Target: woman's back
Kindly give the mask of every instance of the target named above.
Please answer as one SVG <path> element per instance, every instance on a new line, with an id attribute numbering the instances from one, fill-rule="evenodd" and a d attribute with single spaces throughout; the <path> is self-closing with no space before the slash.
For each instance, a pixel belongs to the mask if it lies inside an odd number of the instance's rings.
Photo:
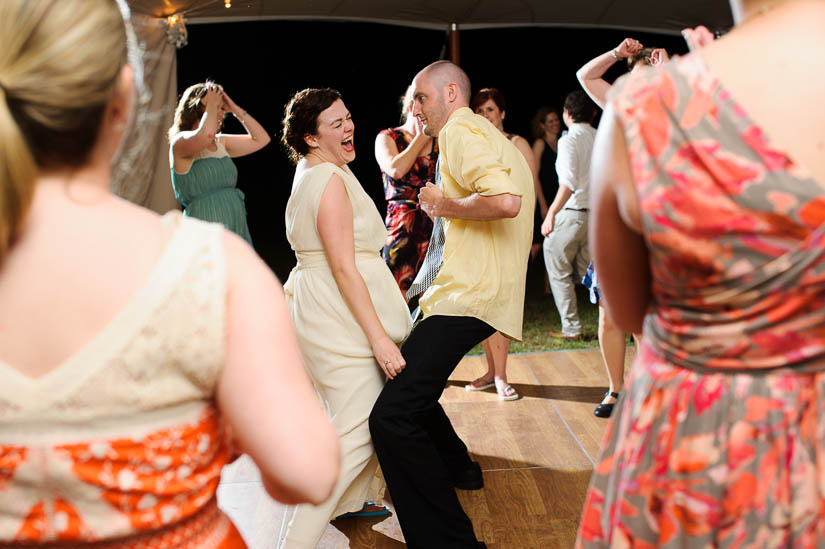
<path id="1" fill-rule="evenodd" d="M 147 279 L 162 253 L 165 245 L 164 230 L 156 215 L 127 204 L 98 189 L 51 181 L 38 186 L 32 211 L 23 235 L 3 262 L 0 274 L 0 324 L 9 328 L 0 331 L 0 359 L 27 377 L 38 378 L 48 373 L 94 338 L 134 296 Z"/>
<path id="2" fill-rule="evenodd" d="M 0 540 L 30 541 L 67 540 L 86 541 L 148 533 L 165 527 L 181 537 L 181 546 L 199 545 L 192 528 L 223 538 L 233 531 L 234 547 L 244 545 L 216 504 L 215 491 L 221 468 L 231 456 L 214 398 L 224 356 L 227 268 L 221 228 L 169 214 L 162 219 L 110 197 L 98 195 L 99 205 L 75 204 L 63 187 L 40 183 L 28 227 L 0 270 L 0 298 L 10 306 L 3 308 L 3 323 L 18 319 L 4 331 L 0 353 L 0 431 L 5 481 L 0 488 Z M 37 222 L 43 214 L 51 214 L 63 232 Z M 20 297 L 37 296 L 32 304 Z"/>
<path id="3" fill-rule="evenodd" d="M 267 492 L 282 501 L 319 503 L 329 496 L 337 476 L 338 453 L 334 431 L 321 410 L 303 369 L 281 289 L 272 273 L 245 243 L 215 226 L 169 214 L 163 218 L 110 195 L 110 172 L 132 115 L 138 59 L 136 43 L 119 7 L 128 13 L 125 2 L 106 0 L 3 0 L 0 9 L 0 221 L 0 544 L 30 542 L 79 547 L 91 542 L 97 547 L 244 547 L 243 540 L 217 507 L 215 495 L 221 467 L 230 457 L 230 443 L 237 442 L 259 466 Z"/>
<path id="4" fill-rule="evenodd" d="M 825 305 L 825 293 L 819 290 L 815 278 L 825 271 L 825 255 L 816 249 L 825 218 L 821 185 L 773 141 L 715 75 L 709 72 L 695 54 L 658 69 L 631 75 L 616 84 L 611 101 L 627 135 L 631 166 L 639 198 L 645 237 L 649 249 L 654 309 L 645 326 L 660 352 L 678 364 L 714 368 L 771 368 L 799 361 L 824 361 L 821 322 L 815 321 L 816 311 Z M 776 347 L 786 333 L 795 333 L 797 345 Z M 820 348 L 814 355 L 787 357 L 808 346 Z"/>
<path id="5" fill-rule="evenodd" d="M 778 64 L 786 43 L 801 42 L 816 49 L 803 50 L 813 58 L 825 55 L 825 2 L 788 2 L 743 23 L 719 42 L 656 69 L 633 73 L 617 83 L 599 131 L 596 151 L 606 159 L 595 171 L 596 263 L 609 266 L 603 286 L 609 305 L 628 326 L 646 309 L 643 341 L 610 424 L 587 498 L 576 547 L 606 547 L 626 540 L 658 547 L 816 547 L 823 540 L 821 432 L 825 360 L 825 215 L 823 157 L 809 154 L 823 143 L 825 120 L 818 103 L 825 94 L 825 77 L 804 74 L 815 62 L 797 56 Z M 635 306 L 620 290 L 634 296 L 649 273 L 651 300 L 625 316 L 621 311 Z M 610 233 L 620 234 L 624 257 L 609 254 Z M 756 52 L 765 54 L 759 70 L 742 58 Z M 621 273 L 629 255 L 635 264 Z M 649 255 L 635 252 L 643 244 Z M 781 50 L 764 44 L 784 44 Z"/>

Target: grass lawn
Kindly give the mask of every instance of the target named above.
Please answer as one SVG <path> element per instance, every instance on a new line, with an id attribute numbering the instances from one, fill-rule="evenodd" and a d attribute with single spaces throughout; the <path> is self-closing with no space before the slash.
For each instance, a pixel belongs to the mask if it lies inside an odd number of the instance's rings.
<path id="1" fill-rule="evenodd" d="M 511 342 L 509 351 L 513 353 L 520 352 L 562 350 L 598 347 L 597 329 L 598 325 L 598 306 L 590 303 L 588 289 L 577 285 L 577 298 L 579 314 L 583 327 L 583 337 L 579 340 L 571 341 L 552 338 L 548 335 L 548 331 L 561 331 L 560 318 L 551 294 L 545 296 L 543 281 L 537 273 L 531 272 L 527 282 L 523 329 L 523 342 Z M 477 355 L 483 353 L 480 343 L 470 351 L 469 355 Z"/>

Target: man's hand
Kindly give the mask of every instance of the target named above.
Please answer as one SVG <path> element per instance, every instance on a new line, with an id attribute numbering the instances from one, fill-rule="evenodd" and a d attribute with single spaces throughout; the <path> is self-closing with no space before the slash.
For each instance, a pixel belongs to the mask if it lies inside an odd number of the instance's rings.
<path id="1" fill-rule="evenodd" d="M 555 212 L 549 211 L 542 224 L 541 229 L 541 233 L 544 237 L 548 237 L 552 233 L 554 229 L 554 222 Z"/>
<path id="2" fill-rule="evenodd" d="M 436 208 L 438 202 L 443 199 L 443 193 L 439 187 L 430 182 L 427 182 L 426 186 L 419 191 L 419 204 L 422 210 L 432 219 L 437 215 Z"/>

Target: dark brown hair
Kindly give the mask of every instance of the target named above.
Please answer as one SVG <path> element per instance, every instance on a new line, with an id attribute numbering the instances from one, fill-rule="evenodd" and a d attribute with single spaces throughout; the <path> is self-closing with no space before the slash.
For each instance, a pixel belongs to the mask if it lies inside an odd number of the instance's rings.
<path id="1" fill-rule="evenodd" d="M 304 139 L 305 135 L 316 135 L 317 129 L 318 115 L 342 97 L 339 91 L 329 88 L 308 88 L 295 93 L 286 105 L 282 125 L 282 134 L 281 141 L 286 149 L 289 159 L 295 164 L 310 151 Z"/>
<path id="2" fill-rule="evenodd" d="M 483 88 L 474 95 L 471 102 L 471 109 L 474 111 L 488 100 L 492 100 L 502 113 L 506 110 L 506 103 L 503 94 L 496 88 Z"/>
<path id="3" fill-rule="evenodd" d="M 564 107 L 567 111 L 575 123 L 591 123 L 595 114 L 595 105 L 583 90 L 575 90 L 567 95 L 564 103 Z"/>

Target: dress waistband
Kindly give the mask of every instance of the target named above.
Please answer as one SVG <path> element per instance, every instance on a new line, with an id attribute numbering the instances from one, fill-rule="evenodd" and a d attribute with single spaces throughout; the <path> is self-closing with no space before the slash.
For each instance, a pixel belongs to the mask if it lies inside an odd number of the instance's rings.
<path id="1" fill-rule="evenodd" d="M 173 524 L 155 530 L 136 533 L 127 537 L 110 540 L 100 540 L 92 542 L 88 540 L 78 540 L 77 546 L 88 546 L 97 549 L 140 549 L 170 547 L 197 547 L 203 549 L 213 549 L 222 548 L 243 549 L 247 547 L 239 533 L 228 517 L 217 506 L 217 499 L 214 495 L 202 508 L 189 517 Z M 44 542 L 32 544 L 39 548 L 60 548 L 67 547 L 67 540 L 62 541 Z M 21 544 L 0 541 L 0 549 L 8 547 L 21 547 Z"/>
<path id="2" fill-rule="evenodd" d="M 296 252 L 297 263 L 293 270 L 301 270 L 310 268 L 329 267 L 329 265 L 326 254 L 322 251 L 317 252 L 306 252 L 302 253 Z M 355 261 L 357 262 L 372 259 L 378 259 L 383 261 L 378 251 L 355 250 Z"/>
<path id="3" fill-rule="evenodd" d="M 215 189 L 200 193 L 192 197 L 188 204 L 191 204 L 197 201 L 215 194 L 226 192 L 228 191 L 237 193 L 242 202 L 245 198 L 245 194 L 241 190 L 236 187 L 222 187 L 224 188 Z"/>

